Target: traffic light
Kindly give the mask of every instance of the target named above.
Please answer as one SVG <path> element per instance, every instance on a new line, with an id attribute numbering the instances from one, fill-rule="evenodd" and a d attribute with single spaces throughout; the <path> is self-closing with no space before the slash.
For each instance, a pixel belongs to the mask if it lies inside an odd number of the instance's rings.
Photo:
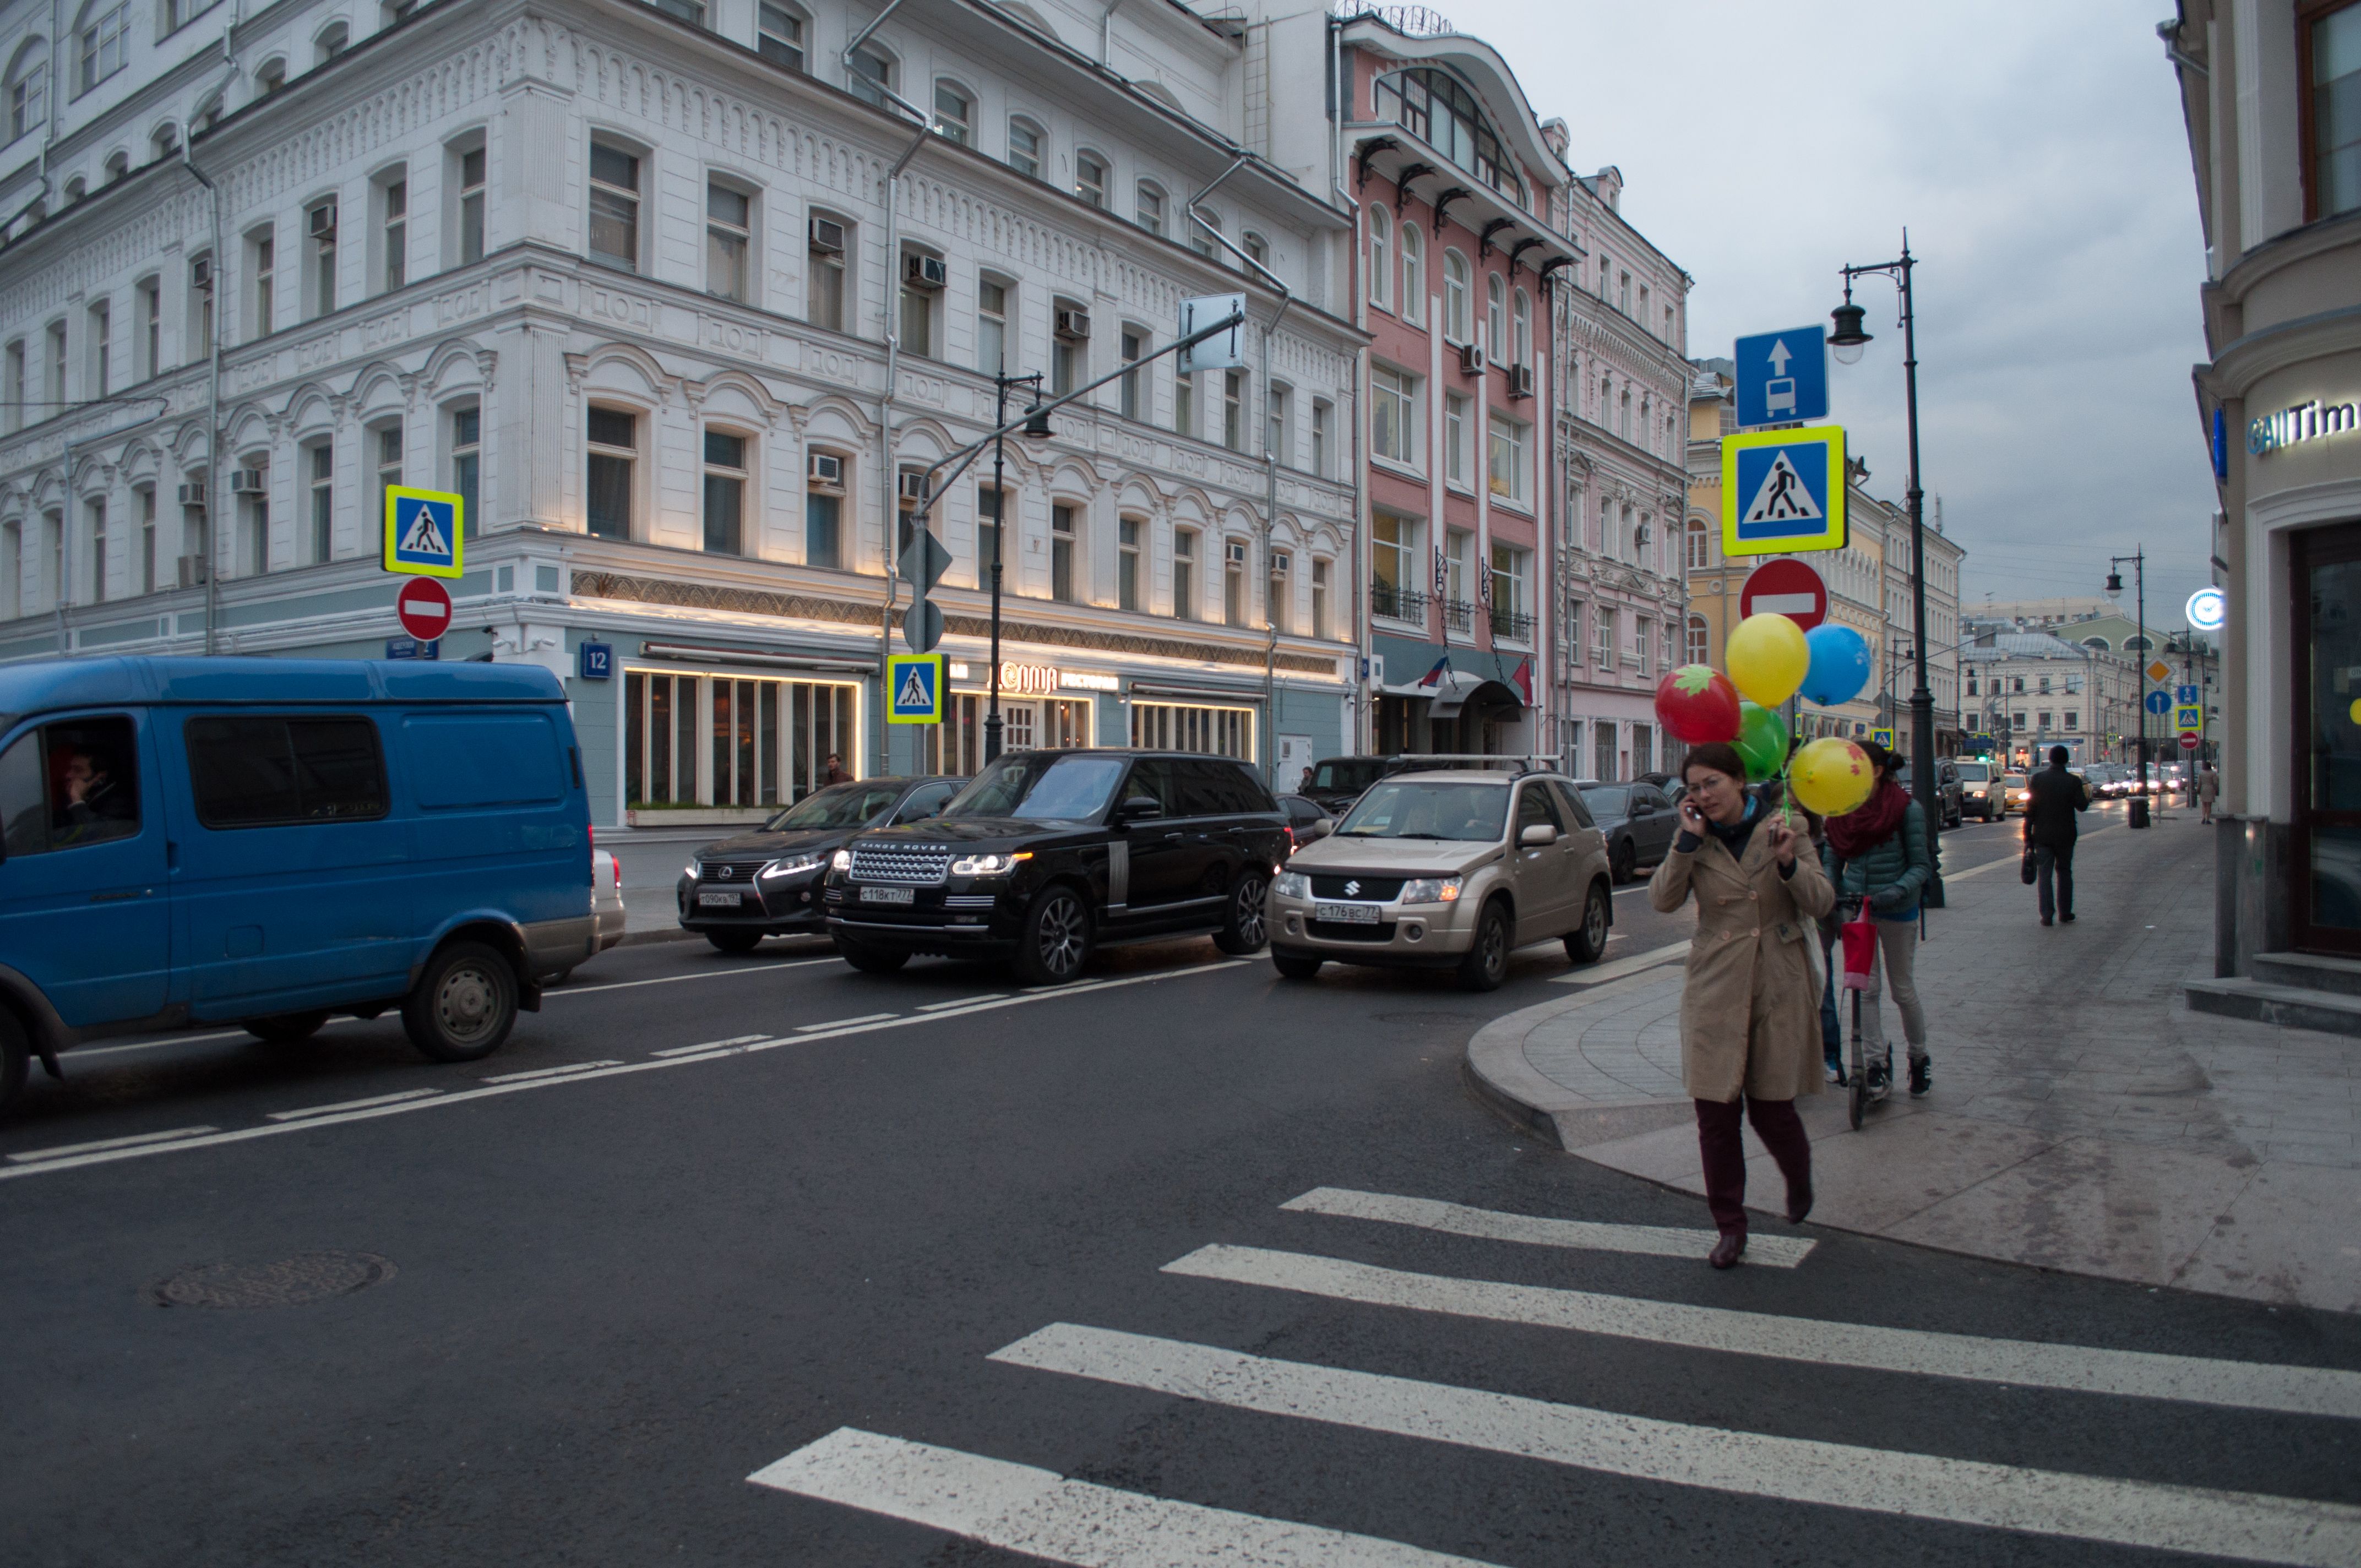
<path id="1" fill-rule="evenodd" d="M 915 652 L 931 652 L 940 642 L 944 629 L 942 611 L 927 598 L 951 563 L 950 554 L 930 532 L 921 529 L 914 531 L 899 559 L 899 576 L 912 586 L 913 600 L 903 622 L 906 643 Z"/>

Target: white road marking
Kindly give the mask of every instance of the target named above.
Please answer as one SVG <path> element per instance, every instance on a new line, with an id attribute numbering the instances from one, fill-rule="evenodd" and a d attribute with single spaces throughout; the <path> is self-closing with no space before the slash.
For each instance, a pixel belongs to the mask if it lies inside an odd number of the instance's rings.
<path id="1" fill-rule="evenodd" d="M 923 1004 L 915 1009 L 919 1012 L 934 1012 L 958 1008 L 978 1003 L 1002 1000 L 1008 993 L 986 993 L 980 995 Z"/>
<path id="2" fill-rule="evenodd" d="M 771 1039 L 772 1036 L 756 1034 L 688 1046 L 672 1047 L 650 1053 L 652 1057 L 660 1058 L 680 1057 L 709 1052 L 716 1052 Z"/>
<path id="3" fill-rule="evenodd" d="M 215 1133 L 217 1129 L 202 1125 L 12 1153 L 6 1158 L 18 1162 L 45 1162 L 71 1158 L 75 1164 L 85 1163 L 82 1157 L 106 1155 L 115 1151 L 147 1152 L 150 1146 L 168 1145 Z"/>
<path id="4" fill-rule="evenodd" d="M 269 1120 L 284 1122 L 412 1101 L 442 1094 L 444 1091 L 434 1088 L 423 1088 L 379 1096 L 295 1110 L 266 1113 Z"/>
<path id="5" fill-rule="evenodd" d="M 165 1038 L 125 1045 L 72 1049 L 61 1054 L 62 1059 L 75 1061 L 104 1056 L 150 1050 L 166 1047 L 240 1038 L 252 1038 L 243 1028 L 224 1031 L 176 1036 Z"/>
<path id="6" fill-rule="evenodd" d="M 1203 1345 L 1058 1322 L 992 1354 L 992 1360 L 1235 1408 L 1346 1426 L 1672 1485 L 1872 1513 L 2311 1568 L 2347 1568 L 2361 1558 L 2361 1508 L 2337 1503 L 2080 1475 L 1686 1424 L 1406 1378 L 1262 1357 Z"/>
<path id="7" fill-rule="evenodd" d="M 544 992 L 544 1003 L 615 990 L 732 977 L 822 964 L 840 964 L 842 960 L 832 954 L 819 958 L 717 969 L 697 973 L 656 977 L 649 979 L 582 987 L 569 986 Z"/>
<path id="8" fill-rule="evenodd" d="M 514 1084 L 577 1074 L 623 1065 L 620 1059 L 608 1058 L 557 1065 L 539 1069 L 484 1077 L 480 1081 L 487 1084 Z"/>
<path id="9" fill-rule="evenodd" d="M 1410 1225 L 1483 1239 L 1566 1248 L 1692 1258 L 1703 1257 L 1719 1237 L 1713 1230 L 1611 1223 L 1540 1217 L 1479 1209 L 1440 1201 L 1320 1187 L 1279 1205 L 1282 1210 Z M 1816 1242 L 1778 1235 L 1751 1235 L 1746 1263 L 1794 1268 L 1814 1249 Z"/>
<path id="10" fill-rule="evenodd" d="M 852 1025 L 879 1022 L 896 1017 L 895 1014 L 885 1012 L 838 1020 L 815 1023 L 795 1026 L 795 1033 L 805 1034 Z"/>
<path id="11" fill-rule="evenodd" d="M 1692 943 L 1682 940 L 1610 961 L 1576 968 L 1564 974 L 1551 978 L 1553 983 L 1589 985 L 1602 983 L 1677 960 L 1689 951 Z"/>
<path id="12" fill-rule="evenodd" d="M 1214 1244 L 1167 1265 L 1163 1271 L 1354 1301 L 1767 1358 L 2059 1390 L 2361 1420 L 2361 1373 L 2320 1367 L 2235 1361 L 1920 1331 L 1690 1305 L 1565 1289 L 1406 1272 L 1309 1255 Z"/>
<path id="13" fill-rule="evenodd" d="M 220 1132 L 208 1128 L 189 1130 L 205 1135 L 150 1147 L 115 1147 L 113 1141 L 86 1154 L 10 1156 L 12 1159 L 36 1158 L 38 1162 L 0 1169 L 0 1181 L 171 1150 L 218 1146 L 322 1125 L 368 1120 L 472 1102 L 495 1096 L 629 1075 L 898 1027 L 934 1023 L 975 1013 L 1179 978 L 1191 978 L 1240 967 L 1249 960 L 1237 959 L 1065 987 L 969 1007 L 959 1012 L 898 1016 L 866 1024 L 833 1026 L 823 1032 L 767 1039 L 671 1057 L 561 1072 L 554 1076 L 538 1073 L 522 1075 L 514 1081 L 480 1080 L 480 1087 L 430 1098 L 313 1117 L 300 1123 L 277 1124 Z"/>
<path id="14" fill-rule="evenodd" d="M 1087 1568 L 1303 1568 L 1367 1564 L 1377 1568 L 1444 1568 L 1475 1562 L 1393 1541 L 1064 1479 L 1052 1471 L 846 1427 L 749 1475 L 753 1484 L 916 1523 L 1027 1556 Z"/>

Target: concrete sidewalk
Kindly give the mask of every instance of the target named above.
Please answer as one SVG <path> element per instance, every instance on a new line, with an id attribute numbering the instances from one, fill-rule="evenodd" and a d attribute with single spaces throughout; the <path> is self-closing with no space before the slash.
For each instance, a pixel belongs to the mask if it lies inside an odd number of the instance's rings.
<path id="1" fill-rule="evenodd" d="M 1815 1144 L 1817 1204 L 1811 1223 L 2039 1266 L 2352 1312 L 2361 1302 L 2361 1050 L 2346 1037 L 2189 1013 L 2180 999 L 2183 980 L 2211 973 L 2213 830 L 2185 812 L 2131 833 L 2119 808 L 2093 816 L 2077 855 L 2077 923 L 2043 929 L 2012 858 L 1949 880 L 1950 908 L 1930 913 L 1916 970 L 1935 1068 L 1934 1091 L 1915 1102 L 1900 1089 L 1852 1133 L 1840 1091 L 1799 1102 Z M 1493 1022 L 1467 1047 L 1471 1086 L 1505 1113 L 1585 1158 L 1701 1195 L 1692 1106 L 1680 1089 L 1678 1014 L 1685 943 L 1617 964 L 1620 974 Z M 1779 1176 L 1749 1132 L 1751 1206 L 1769 1212 L 1783 1201 Z M 1886 1025 L 1901 1063 L 1900 1018 L 1887 1003 Z"/>

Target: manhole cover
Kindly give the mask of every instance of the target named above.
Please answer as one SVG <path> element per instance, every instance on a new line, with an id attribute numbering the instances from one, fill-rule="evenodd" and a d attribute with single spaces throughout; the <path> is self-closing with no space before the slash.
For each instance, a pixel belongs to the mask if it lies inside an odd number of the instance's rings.
<path id="1" fill-rule="evenodd" d="M 1376 1014 L 1377 1020 L 1383 1023 L 1435 1026 L 1449 1026 L 1487 1022 L 1487 1018 L 1481 1015 L 1431 1012 L 1391 1012 Z"/>
<path id="2" fill-rule="evenodd" d="M 149 1287 L 150 1297 L 158 1305 L 229 1309 L 301 1305 L 354 1292 L 394 1277 L 395 1267 L 388 1259 L 366 1253 L 318 1252 L 261 1265 L 221 1263 L 195 1266 L 174 1274 Z"/>

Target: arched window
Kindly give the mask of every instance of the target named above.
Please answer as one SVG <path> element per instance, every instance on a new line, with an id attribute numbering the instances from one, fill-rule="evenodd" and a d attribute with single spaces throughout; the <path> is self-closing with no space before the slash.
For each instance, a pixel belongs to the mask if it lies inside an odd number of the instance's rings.
<path id="1" fill-rule="evenodd" d="M 1415 223 L 1403 223 L 1400 228 L 1399 246 L 1401 275 L 1399 313 L 1405 323 L 1419 324 L 1423 321 L 1426 291 L 1422 233 Z"/>
<path id="2" fill-rule="evenodd" d="M 967 88 L 951 79 L 944 78 L 936 82 L 934 91 L 934 129 L 948 139 L 963 146 L 972 145 L 975 97 Z"/>
<path id="3" fill-rule="evenodd" d="M 8 139 L 13 140 L 45 124 L 47 117 L 47 90 L 49 65 L 46 46 L 40 39 L 33 39 L 20 48 L 7 72 Z"/>
<path id="4" fill-rule="evenodd" d="M 1472 341 L 1470 272 L 1466 258 L 1456 250 L 1447 248 L 1444 259 L 1444 319 L 1442 324 L 1445 338 L 1462 344 Z"/>
<path id="5" fill-rule="evenodd" d="M 1511 347 L 1513 364 L 1529 367 L 1532 361 L 1532 304 L 1530 295 L 1521 288 L 1515 291 Z"/>
<path id="6" fill-rule="evenodd" d="M 345 51 L 348 44 L 349 33 L 346 24 L 338 22 L 324 29 L 315 39 L 315 65 L 325 64 Z"/>
<path id="7" fill-rule="evenodd" d="M 1525 199 L 1525 185 L 1514 164 L 1487 122 L 1471 90 L 1440 67 L 1411 68 L 1380 78 L 1373 86 L 1373 104 L 1376 119 L 1402 126 L 1457 166 L 1522 204 Z"/>
<path id="8" fill-rule="evenodd" d="M 1487 353 L 1496 359 L 1503 356 L 1507 337 L 1507 313 L 1505 283 L 1498 273 L 1488 273 L 1487 280 Z"/>
<path id="9" fill-rule="evenodd" d="M 1709 664 L 1709 630 L 1706 618 L 1693 614 L 1686 617 L 1685 631 L 1684 662 L 1690 664 Z"/>
<path id="10" fill-rule="evenodd" d="M 1367 288 L 1369 302 L 1378 308 L 1387 308 L 1389 300 L 1389 274 L 1388 236 L 1391 227 L 1391 219 L 1384 207 L 1372 204 L 1367 213 L 1369 245 Z"/>
<path id="11" fill-rule="evenodd" d="M 128 40 L 127 5 L 124 0 L 88 0 L 74 28 L 77 91 L 85 93 L 123 68 L 126 62 Z"/>
<path id="12" fill-rule="evenodd" d="M 1046 135 L 1038 125 L 1024 116 L 1011 117 L 1008 126 L 1008 164 L 1014 171 L 1029 178 L 1040 179 L 1046 149 Z"/>
<path id="13" fill-rule="evenodd" d="M 1704 569 L 1710 565 L 1710 536 L 1703 519 L 1694 518 L 1687 521 L 1686 531 L 1686 566 L 1691 570 Z"/>
<path id="14" fill-rule="evenodd" d="M 2096 636 L 2083 639 L 2082 645 L 2103 652 L 2112 652 L 2112 648 L 2107 639 Z"/>

